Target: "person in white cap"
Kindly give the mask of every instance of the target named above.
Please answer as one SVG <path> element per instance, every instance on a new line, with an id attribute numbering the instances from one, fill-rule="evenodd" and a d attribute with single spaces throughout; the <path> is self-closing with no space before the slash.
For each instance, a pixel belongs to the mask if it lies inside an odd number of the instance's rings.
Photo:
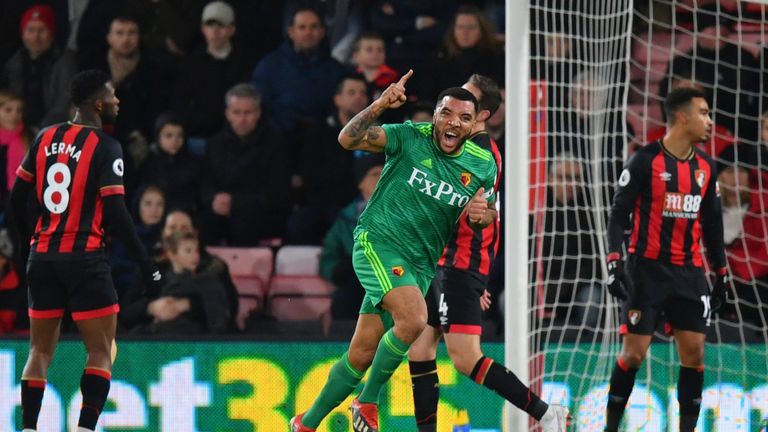
<path id="1" fill-rule="evenodd" d="M 200 28 L 206 43 L 193 52 L 180 69 L 171 104 L 176 111 L 182 114 L 189 137 L 207 137 L 219 131 L 224 124 L 224 95 L 228 89 L 240 82 L 247 81 L 253 64 L 248 64 L 242 52 L 232 41 L 236 31 L 234 10 L 227 2 L 215 1 L 207 4 L 203 9 Z"/>

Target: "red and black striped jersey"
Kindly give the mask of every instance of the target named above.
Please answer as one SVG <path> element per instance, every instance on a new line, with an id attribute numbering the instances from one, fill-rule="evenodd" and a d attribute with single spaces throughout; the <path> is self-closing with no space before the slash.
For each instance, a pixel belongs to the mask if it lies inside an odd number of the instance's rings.
<path id="1" fill-rule="evenodd" d="M 666 150 L 661 141 L 657 141 L 639 150 L 630 158 L 621 174 L 615 194 L 608 224 L 609 253 L 620 253 L 625 231 L 630 225 L 630 213 L 632 217 L 628 252 L 646 258 L 665 262 L 677 266 L 689 265 L 702 267 L 701 240 L 705 243 L 712 268 L 722 268 L 726 266 L 723 239 L 723 227 L 715 164 L 710 157 L 694 147 L 690 156 L 684 160 L 679 159 Z"/>
<path id="2" fill-rule="evenodd" d="M 446 246 L 441 257 L 438 262 L 439 266 L 449 267 L 461 270 L 474 271 L 486 276 L 490 273 L 491 267 L 497 254 L 499 241 L 499 218 L 483 229 L 476 229 L 470 226 L 465 217 L 460 217 L 451 237 Z M 497 167 L 497 174 L 493 190 L 499 191 L 502 168 L 501 154 L 495 141 L 485 132 L 481 132 L 471 138 L 472 142 L 492 153 Z"/>
<path id="3" fill-rule="evenodd" d="M 17 172 L 20 179 L 34 184 L 36 197 L 40 208 L 40 212 L 30 244 L 30 258 L 45 259 L 68 259 L 103 251 L 103 198 L 110 195 L 124 194 L 123 177 L 124 169 L 121 146 L 117 141 L 99 129 L 87 126 L 69 123 L 63 123 L 48 127 L 40 132 Z"/>

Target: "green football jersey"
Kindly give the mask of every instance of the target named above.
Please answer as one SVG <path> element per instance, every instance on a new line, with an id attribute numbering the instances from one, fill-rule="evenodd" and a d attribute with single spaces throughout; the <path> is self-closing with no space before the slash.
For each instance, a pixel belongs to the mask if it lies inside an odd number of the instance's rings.
<path id="1" fill-rule="evenodd" d="M 443 153 L 433 138 L 433 123 L 413 123 L 408 121 L 403 124 L 390 124 L 382 125 L 386 135 L 385 155 L 386 160 L 379 182 L 366 208 L 360 217 L 355 232 L 355 237 L 366 230 L 370 237 L 397 249 L 410 264 L 430 277 L 434 275 L 436 265 L 458 219 L 471 199 L 481 186 L 485 189 L 484 197 L 490 202 L 495 198 L 494 182 L 498 171 L 492 154 L 470 141 L 466 142 L 459 153 L 452 155 Z"/>

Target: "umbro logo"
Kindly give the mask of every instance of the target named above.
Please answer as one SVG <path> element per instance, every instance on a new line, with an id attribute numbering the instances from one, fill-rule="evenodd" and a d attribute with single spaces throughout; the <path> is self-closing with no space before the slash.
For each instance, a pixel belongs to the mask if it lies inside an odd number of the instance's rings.
<path id="1" fill-rule="evenodd" d="M 668 172 L 664 171 L 666 172 L 661 172 L 659 175 L 660 180 L 666 182 L 670 181 L 672 178 L 672 174 Z"/>
<path id="2" fill-rule="evenodd" d="M 426 159 L 422 161 L 421 160 L 421 164 L 426 167 L 430 169 L 432 169 L 432 160 L 430 159 Z"/>

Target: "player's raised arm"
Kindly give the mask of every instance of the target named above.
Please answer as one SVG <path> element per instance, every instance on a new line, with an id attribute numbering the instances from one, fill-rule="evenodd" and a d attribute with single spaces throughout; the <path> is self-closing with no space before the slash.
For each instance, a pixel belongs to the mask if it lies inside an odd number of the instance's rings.
<path id="1" fill-rule="evenodd" d="M 373 125 L 375 121 L 385 110 L 402 106 L 407 100 L 405 93 L 405 84 L 414 72 L 410 69 L 399 81 L 390 85 L 377 100 L 355 116 L 346 124 L 339 134 L 338 139 L 341 146 L 348 150 L 361 150 L 375 152 L 382 152 L 386 144 L 386 134 L 381 126 Z"/>

